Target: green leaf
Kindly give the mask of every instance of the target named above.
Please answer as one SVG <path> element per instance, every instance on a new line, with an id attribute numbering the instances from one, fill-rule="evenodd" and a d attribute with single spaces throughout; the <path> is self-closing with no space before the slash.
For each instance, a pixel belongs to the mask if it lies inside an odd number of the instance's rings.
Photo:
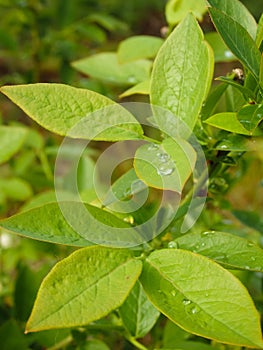
<path id="1" fill-rule="evenodd" d="M 202 107 L 201 114 L 201 116 L 202 120 L 206 120 L 207 118 L 211 116 L 211 115 L 214 111 L 220 99 L 225 92 L 228 86 L 226 85 L 228 84 L 220 84 L 213 88 L 213 90 L 211 91 Z"/>
<path id="2" fill-rule="evenodd" d="M 230 17 L 215 8 L 208 8 L 215 26 L 218 32 L 219 32 L 226 44 L 233 53 L 242 63 L 246 68 L 250 70 L 253 75 L 257 78 L 259 75 L 260 57 L 261 55 L 255 43 L 244 27 L 238 22 L 237 22 Z"/>
<path id="3" fill-rule="evenodd" d="M 176 140 L 168 138 L 163 141 L 161 145 L 151 144 L 146 144 L 138 148 L 135 154 L 134 165 L 137 176 L 149 186 L 161 189 L 175 191 L 181 193 L 182 190 L 186 182 L 194 169 L 196 158 L 196 152 L 187 141 L 180 139 Z"/>
<path id="4" fill-rule="evenodd" d="M 146 35 L 142 35 L 138 36 L 134 36 L 124 40 L 119 44 L 117 53 L 120 63 L 124 63 L 139 60 L 137 59 L 151 58 L 155 57 L 158 51 L 163 43 L 163 39 L 157 37 Z"/>
<path id="5" fill-rule="evenodd" d="M 263 37 L 263 14 L 262 14 L 259 20 L 257 29 L 256 42 L 257 47 L 259 47 L 260 48 L 262 43 Z"/>
<path id="6" fill-rule="evenodd" d="M 125 326 L 133 337 L 138 338 L 145 336 L 152 328 L 156 322 L 160 314 L 158 310 L 151 303 L 145 293 L 140 283 L 137 281 L 135 285 L 131 291 L 128 297 L 120 308 L 119 311 L 123 322 Z"/>
<path id="7" fill-rule="evenodd" d="M 3 86 L 0 91 L 8 97 L 35 121 L 45 128 L 57 134 L 78 138 L 113 141 L 140 138 L 143 132 L 142 128 L 134 117 L 125 109 L 111 100 L 103 96 L 92 91 L 76 88 L 61 84 L 28 84 L 30 85 Z"/>
<path id="8" fill-rule="evenodd" d="M 262 235 L 263 233 L 263 221 L 262 216 L 258 213 L 254 211 L 240 210 L 233 210 L 232 212 L 235 217 L 244 224 L 249 227 L 260 232 Z"/>
<path id="9" fill-rule="evenodd" d="M 174 350 L 215 350 L 215 347 L 209 345 L 201 342 L 195 341 L 180 341 L 176 343 L 175 344 L 172 348 Z M 170 348 L 166 347 L 168 348 L 162 348 L 159 350 L 171 350 L 171 346 Z"/>
<path id="10" fill-rule="evenodd" d="M 260 66 L 260 71 L 259 80 L 259 84 L 262 91 L 263 88 L 263 55 L 261 55 Z"/>
<path id="11" fill-rule="evenodd" d="M 162 343 L 164 348 L 174 348 L 178 342 L 180 342 L 184 341 L 190 337 L 190 333 L 186 332 L 186 331 L 179 327 L 173 322 L 168 319 L 165 325 L 163 333 L 163 338 Z"/>
<path id="12" fill-rule="evenodd" d="M 74 194 L 70 192 L 66 192 L 50 190 L 38 194 L 29 199 L 23 206 L 19 208 L 19 212 L 26 211 L 31 210 L 31 209 L 42 206 L 46 204 L 56 202 L 57 200 L 56 194 L 58 194 L 61 201 L 62 198 L 65 202 L 66 201 L 74 200 L 75 198 Z"/>
<path id="13" fill-rule="evenodd" d="M 25 141 L 27 134 L 27 129 L 22 127 L 8 126 L 2 126 L 1 124 L 0 129 L 0 138 L 1 142 L 0 155 L 0 164 L 1 164 L 9 160 L 15 153 L 19 151 Z"/>
<path id="14" fill-rule="evenodd" d="M 151 79 L 150 94 L 151 104 L 160 106 L 172 112 L 174 116 L 181 119 L 192 130 L 196 123 L 200 111 L 209 89 L 213 73 L 213 55 L 212 51 L 204 41 L 203 34 L 196 20 L 190 13 L 170 35 L 159 51 L 155 60 Z M 156 122 L 161 129 L 164 122 L 164 114 L 154 109 Z"/>
<path id="15" fill-rule="evenodd" d="M 229 112 L 225 112 L 223 113 L 219 113 L 212 116 L 204 121 L 204 123 L 206 123 L 212 126 L 235 133 L 240 134 L 247 135 L 251 135 L 251 132 L 244 128 L 242 124 L 240 122 L 237 117 L 237 113 Z"/>
<path id="16" fill-rule="evenodd" d="M 239 121 L 244 127 L 246 129 L 251 133 L 253 133 L 259 124 L 263 119 L 263 105 L 255 105 L 257 104 L 251 105 L 249 104 L 244 106 L 240 109 L 237 114 L 237 117 Z"/>
<path id="17" fill-rule="evenodd" d="M 190 12 L 192 12 L 196 18 L 201 21 L 205 12 L 207 11 L 206 3 L 205 0 L 189 0 L 185 1 L 179 0 L 169 0 L 166 5 L 165 12 L 166 19 L 170 26 L 174 26 L 184 19 L 186 15 Z"/>
<path id="18" fill-rule="evenodd" d="M 230 17 L 235 21 L 245 28 L 252 38 L 255 39 L 257 30 L 257 24 L 253 16 L 248 10 L 242 3 L 241 1 L 235 0 L 207 0 L 210 5 L 215 8 L 221 11 Z"/>
<path id="19" fill-rule="evenodd" d="M 43 281 L 38 293 L 33 310 L 26 327 L 27 332 L 38 331 L 48 329 L 74 327 L 88 324 L 103 317 L 121 305 L 134 285 L 141 271 L 142 265 L 141 261 L 134 259 L 129 251 L 122 249 L 113 249 L 96 246 L 85 248 L 78 250 L 65 259 L 55 265 L 55 266 Z"/>
<path id="20" fill-rule="evenodd" d="M 187 234 L 178 238 L 174 241 L 180 249 L 186 249 L 208 257 L 229 268 L 235 268 L 256 271 L 263 271 L 263 250 L 257 245 L 252 242 L 229 233 L 210 231 L 212 232 L 194 233 Z"/>
<path id="21" fill-rule="evenodd" d="M 18 325 L 15 320 L 10 319 L 6 322 L 2 324 L 0 328 L 1 350 L 18 350 L 16 349 L 24 350 L 28 350 L 27 341 L 25 337 L 22 333 Z"/>
<path id="22" fill-rule="evenodd" d="M 124 174 L 114 182 L 110 189 L 107 193 L 104 201 L 103 202 L 103 206 L 108 206 L 113 203 L 117 202 L 122 201 L 129 198 L 133 195 L 138 193 L 146 189 L 147 189 L 147 187 L 144 182 L 139 179 L 136 174 L 134 170 L 135 169 L 130 169 L 129 171 Z M 126 204 L 124 203 L 120 204 L 123 206 L 122 204 Z"/>
<path id="23" fill-rule="evenodd" d="M 188 251 L 177 249 L 164 249 L 152 253 L 145 262 L 141 278 L 142 284 L 149 298 L 158 309 L 174 322 L 184 329 L 195 334 L 224 343 L 254 347 L 263 347 L 261 336 L 259 315 L 248 292 L 238 279 L 219 265 L 207 258 Z"/>
<path id="24" fill-rule="evenodd" d="M 130 96 L 136 94 L 149 95 L 150 91 L 150 81 L 148 80 L 141 82 L 130 88 L 124 92 L 119 96 L 121 98 Z"/>
<path id="25" fill-rule="evenodd" d="M 22 179 L 17 177 L 14 177 L 10 178 L 0 178 L 0 190 L 7 198 L 18 201 L 24 201 L 28 199 L 32 196 L 32 189 L 29 183 Z"/>
<path id="26" fill-rule="evenodd" d="M 111 52 L 104 52 L 102 53 L 96 54 L 86 58 L 73 62 L 72 65 L 75 69 L 91 77 L 110 83 L 118 85 L 133 85 L 145 80 L 149 79 L 151 67 L 152 65 L 151 61 L 143 59 L 125 63 L 121 64 L 118 59 L 118 54 Z"/>
<path id="27" fill-rule="evenodd" d="M 62 205 L 64 211 L 71 211 L 72 215 L 76 215 L 76 220 L 81 220 L 77 216 L 79 212 L 79 207 L 80 203 L 74 202 L 61 202 L 59 207 L 58 203 L 49 203 L 21 213 L 0 221 L 0 226 L 17 233 L 20 235 L 38 240 L 67 245 L 82 247 L 92 245 L 89 241 L 73 230 L 62 214 L 60 207 Z M 128 224 L 109 213 L 96 207 L 86 204 L 85 207 L 98 222 L 98 227 L 101 222 L 111 227 L 131 228 Z M 87 226 L 87 234 L 92 234 L 95 226 L 90 226 L 85 222 L 82 224 Z"/>
<path id="28" fill-rule="evenodd" d="M 44 277 L 48 271 L 47 266 L 43 266 L 34 270 L 25 265 L 20 264 L 19 268 L 17 269 L 17 273 L 15 286 L 14 293 L 15 315 L 18 320 L 24 322 L 27 320 L 31 312 L 35 298 L 41 282 Z"/>
<path id="29" fill-rule="evenodd" d="M 217 32 L 210 32 L 205 34 L 205 39 L 211 47 L 213 49 L 215 58 L 215 62 L 229 62 L 236 61 L 236 57 L 233 54 L 228 48 L 220 36 Z"/>
<path id="30" fill-rule="evenodd" d="M 230 84 L 227 89 L 225 95 L 225 102 L 226 110 L 229 112 L 238 112 L 240 108 L 242 108 L 243 105 L 247 103 L 243 94 L 240 90 Z"/>
<path id="31" fill-rule="evenodd" d="M 256 96 L 255 98 L 254 92 L 249 89 L 243 85 L 242 85 L 234 80 L 230 77 L 221 76 L 215 79 L 218 80 L 232 86 L 233 87 L 241 92 L 244 97 L 248 100 L 251 99 L 251 100 L 255 100 Z"/>
<path id="32" fill-rule="evenodd" d="M 110 350 L 110 348 L 103 342 L 99 340 L 95 339 L 91 340 L 87 340 L 85 343 L 85 345 L 81 346 L 82 347 L 78 349 L 80 350 Z"/>
<path id="33" fill-rule="evenodd" d="M 247 138 L 243 136 L 234 134 L 228 134 L 224 137 L 220 139 L 213 147 L 213 149 L 215 149 L 225 151 L 244 152 L 248 150 L 249 150 L 250 143 L 250 139 Z"/>

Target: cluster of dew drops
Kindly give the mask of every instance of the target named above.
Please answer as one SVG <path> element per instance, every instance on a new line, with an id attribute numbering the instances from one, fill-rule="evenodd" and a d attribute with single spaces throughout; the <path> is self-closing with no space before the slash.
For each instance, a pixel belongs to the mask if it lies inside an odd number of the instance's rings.
<path id="1" fill-rule="evenodd" d="M 162 150 L 161 149 L 158 144 L 153 143 L 148 146 L 148 151 L 153 152 L 156 157 L 154 158 L 155 160 L 153 164 L 156 168 L 157 174 L 161 176 L 168 176 L 172 174 L 175 170 L 175 166 L 173 161 L 167 153 Z"/>

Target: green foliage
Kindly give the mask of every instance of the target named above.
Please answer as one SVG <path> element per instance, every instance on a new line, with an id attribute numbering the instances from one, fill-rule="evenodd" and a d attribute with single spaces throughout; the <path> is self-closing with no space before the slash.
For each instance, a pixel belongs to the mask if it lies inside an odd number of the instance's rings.
<path id="1" fill-rule="evenodd" d="M 39 80 L 41 69 L 36 63 L 42 62 L 56 35 L 64 53 L 60 59 L 88 77 L 78 82 L 78 87 L 57 83 L 42 83 L 1 86 L 0 91 L 37 123 L 26 127 L 24 121 L 0 122 L 0 198 L 2 261 L 3 268 L 0 289 L 0 336 L 2 349 L 94 350 L 129 349 L 130 345 L 138 349 L 162 349 L 237 350 L 263 347 L 260 318 L 263 309 L 262 294 L 263 251 L 262 246 L 262 135 L 263 109 L 262 16 L 258 24 L 244 5 L 237 0 L 209 0 L 207 5 L 202 1 L 172 0 L 167 2 L 165 12 L 170 32 L 166 39 L 148 35 L 135 35 L 118 42 L 115 53 L 106 43 L 107 33 L 125 32 L 127 26 L 114 15 L 117 1 L 110 1 L 111 15 L 99 10 L 105 1 L 98 1 L 97 10 L 80 17 L 81 1 L 61 1 L 51 6 L 58 19 L 56 32 L 49 31 L 42 22 L 51 14 L 43 1 L 26 2 L 24 13 L 20 1 L 0 1 L 5 10 L 7 24 L 19 19 L 18 28 L 23 24 L 34 29 L 34 61 L 37 67 L 30 82 Z M 243 65 L 217 78 L 217 84 L 210 89 L 217 61 L 231 63 Z M 7 52 L 20 48 L 20 40 L 0 29 L 0 38 Z M 123 99 L 140 93 L 136 100 L 152 103 L 119 104 L 106 96 L 120 94 L 119 88 L 129 88 L 120 95 Z M 202 19 L 208 9 L 217 32 L 206 33 Z M 83 58 L 83 41 L 89 44 L 90 56 Z M 98 43 L 105 43 L 105 52 L 93 50 Z M 128 18 L 128 4 L 124 4 L 123 18 Z M 241 198 L 246 186 L 250 192 L 248 198 Z M 251 184 L 243 186 L 242 179 L 247 176 Z M 113 155 L 117 146 L 117 167 Z M 100 174 L 100 161 L 105 166 Z M 55 192 L 53 188 L 53 172 L 55 176 Z M 61 136 L 66 136 L 60 148 Z M 260 194 L 251 198 L 253 192 Z"/>
<path id="2" fill-rule="evenodd" d="M 192 15 L 188 15 L 184 20 L 171 34 L 158 53 L 154 64 L 151 78 L 150 99 L 152 104 L 164 107 L 170 111 L 176 116 L 184 121 L 188 127 L 192 130 L 195 125 L 203 102 L 209 89 L 213 72 L 213 56 L 211 50 L 204 41 L 202 32 L 195 19 Z M 156 114 L 155 119 L 158 126 L 163 130 L 161 117 Z"/>

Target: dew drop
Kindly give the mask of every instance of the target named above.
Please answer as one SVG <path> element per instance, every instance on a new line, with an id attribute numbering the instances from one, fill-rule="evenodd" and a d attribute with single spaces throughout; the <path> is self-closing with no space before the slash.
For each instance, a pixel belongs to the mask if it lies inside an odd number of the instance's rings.
<path id="1" fill-rule="evenodd" d="M 168 243 L 168 248 L 172 248 L 177 249 L 178 247 L 178 246 L 177 242 L 172 241 Z"/>
<path id="2" fill-rule="evenodd" d="M 252 247 L 256 244 L 254 242 L 248 241 L 247 245 L 248 247 Z"/>
<path id="3" fill-rule="evenodd" d="M 183 299 L 182 303 L 185 305 L 190 305 L 191 303 L 191 301 L 187 299 Z"/>
<path id="4" fill-rule="evenodd" d="M 196 251 L 197 250 L 201 247 L 200 246 L 198 243 L 195 247 Z"/>
<path id="5" fill-rule="evenodd" d="M 203 242 L 202 244 L 201 242 L 201 247 L 205 247 L 206 244 Z"/>
<path id="6" fill-rule="evenodd" d="M 251 258 L 252 261 L 256 261 L 256 259 L 253 255 Z"/>
<path id="7" fill-rule="evenodd" d="M 175 297 L 176 295 L 177 294 L 175 290 L 172 290 L 171 293 L 171 295 Z"/>
<path id="8" fill-rule="evenodd" d="M 171 175 L 174 171 L 174 166 L 171 164 L 167 163 L 162 165 L 158 168 L 157 167 L 157 171 L 158 175 L 163 176 Z"/>
<path id="9" fill-rule="evenodd" d="M 206 292 L 205 295 L 205 297 L 208 297 L 209 295 L 210 294 Z"/>
<path id="10" fill-rule="evenodd" d="M 231 51 L 227 50 L 224 52 L 224 56 L 227 58 L 231 58 L 233 55 Z"/>
<path id="11" fill-rule="evenodd" d="M 220 148 L 222 150 L 226 149 L 229 147 L 227 145 L 221 144 L 221 146 L 220 144 L 218 148 Z"/>
<path id="12" fill-rule="evenodd" d="M 194 314 L 198 313 L 200 310 L 201 309 L 197 306 L 195 306 L 191 309 L 191 313 Z"/>
<path id="13" fill-rule="evenodd" d="M 209 231 L 205 231 L 201 233 L 201 236 L 206 237 L 212 232 Z"/>
<path id="14" fill-rule="evenodd" d="M 159 147 L 157 144 L 153 143 L 149 145 L 147 149 L 150 151 L 156 150 L 160 148 Z"/>
<path id="15" fill-rule="evenodd" d="M 170 156 L 166 153 L 159 152 L 158 151 L 157 156 L 160 162 L 165 163 L 170 159 Z"/>
<path id="16" fill-rule="evenodd" d="M 226 260 L 226 255 L 218 255 L 220 256 L 216 256 L 215 259 L 218 260 Z"/>
<path id="17" fill-rule="evenodd" d="M 244 268 L 247 270 L 250 270 L 250 266 L 246 265 Z"/>

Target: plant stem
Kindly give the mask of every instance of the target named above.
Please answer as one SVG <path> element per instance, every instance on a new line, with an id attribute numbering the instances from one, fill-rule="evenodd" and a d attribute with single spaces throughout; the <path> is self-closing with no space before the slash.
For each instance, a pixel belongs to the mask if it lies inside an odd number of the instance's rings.
<path id="1" fill-rule="evenodd" d="M 47 179 L 52 181 L 53 177 L 52 171 L 49 164 L 47 157 L 44 151 L 42 150 L 41 150 L 38 155 L 39 158 L 41 163 L 42 167 Z"/>
<path id="2" fill-rule="evenodd" d="M 133 337 L 129 334 L 126 334 L 126 339 L 138 349 L 141 350 L 147 350 L 147 349 L 144 345 L 140 343 Z"/>
<path id="3" fill-rule="evenodd" d="M 64 339 L 58 343 L 46 349 L 47 350 L 58 350 L 67 345 L 73 340 L 72 336 L 68 336 L 68 337 Z"/>

